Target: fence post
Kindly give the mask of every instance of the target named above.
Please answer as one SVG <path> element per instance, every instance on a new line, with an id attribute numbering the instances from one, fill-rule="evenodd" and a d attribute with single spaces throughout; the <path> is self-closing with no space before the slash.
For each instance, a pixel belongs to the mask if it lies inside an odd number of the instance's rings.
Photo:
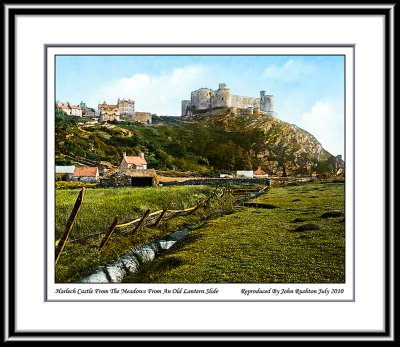
<path id="1" fill-rule="evenodd" d="M 142 218 L 138 223 L 131 233 L 132 234 L 134 234 L 142 225 L 149 214 L 150 213 L 150 209 L 148 209 L 145 213 Z"/>
<path id="2" fill-rule="evenodd" d="M 202 201 L 198 203 L 192 210 L 187 213 L 187 215 L 191 215 L 193 213 L 200 207 L 204 204 L 205 204 L 206 201 Z"/>
<path id="3" fill-rule="evenodd" d="M 218 188 L 216 188 L 206 199 L 198 203 L 192 210 L 187 213 L 187 215 L 191 215 L 193 213 L 199 208 L 203 205 L 207 204 L 215 195 Z"/>
<path id="4" fill-rule="evenodd" d="M 156 221 L 153 225 L 152 227 L 155 228 L 157 228 L 161 221 L 164 215 L 168 209 L 171 203 L 167 203 L 169 204 L 165 207 Z"/>
<path id="5" fill-rule="evenodd" d="M 55 253 L 55 263 L 57 263 L 61 253 L 63 250 L 65 245 L 69 239 L 76 217 L 81 207 L 84 195 L 84 188 L 85 190 L 84 186 L 79 193 L 72 211 L 66 225 L 65 231 L 62 237 L 58 243 L 57 246 Z"/>
<path id="6" fill-rule="evenodd" d="M 101 250 L 109 239 L 114 231 L 116 226 L 118 222 L 118 220 L 117 216 L 116 216 L 113 221 L 107 232 L 104 236 L 99 247 L 99 251 L 101 251 Z"/>
<path id="7" fill-rule="evenodd" d="M 210 200 L 214 198 L 217 193 L 218 188 L 216 188 L 210 195 L 206 200 L 204 200 L 202 204 L 207 204 Z"/>

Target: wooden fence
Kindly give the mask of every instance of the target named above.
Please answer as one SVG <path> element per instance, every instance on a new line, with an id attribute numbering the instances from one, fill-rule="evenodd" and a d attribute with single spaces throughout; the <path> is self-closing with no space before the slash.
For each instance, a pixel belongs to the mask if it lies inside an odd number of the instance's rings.
<path id="1" fill-rule="evenodd" d="M 150 213 L 150 209 L 147 209 L 141 217 L 124 223 L 118 224 L 118 216 L 115 216 L 111 224 L 105 233 L 103 232 L 88 235 L 71 240 L 70 237 L 72 233 L 73 226 L 77 217 L 79 211 L 83 202 L 85 188 L 82 188 L 79 193 L 72 211 L 66 225 L 64 233 L 62 237 L 57 243 L 55 253 L 55 263 L 57 263 L 63 250 L 68 242 L 74 242 L 102 235 L 104 235 L 97 249 L 101 251 L 110 239 L 116 230 L 131 227 L 130 234 L 136 233 L 141 227 L 146 226 L 157 228 L 163 220 L 164 221 L 169 220 L 184 215 L 190 215 L 200 208 L 205 206 L 211 202 L 214 198 L 219 198 L 232 191 L 228 188 L 216 188 L 208 197 L 191 207 L 179 210 L 170 210 L 171 201 L 164 209 L 156 211 Z"/>

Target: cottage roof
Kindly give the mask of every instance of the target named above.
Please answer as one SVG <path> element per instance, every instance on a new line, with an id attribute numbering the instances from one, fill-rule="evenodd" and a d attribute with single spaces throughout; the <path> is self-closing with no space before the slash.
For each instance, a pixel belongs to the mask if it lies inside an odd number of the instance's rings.
<path id="1" fill-rule="evenodd" d="M 257 175 L 264 175 L 267 173 L 260 168 L 258 168 L 255 172 L 254 170 L 254 174 Z"/>
<path id="2" fill-rule="evenodd" d="M 115 105 L 103 103 L 104 104 L 99 104 L 98 106 L 99 110 L 100 108 L 104 108 L 113 109 L 118 107 L 118 105 Z"/>
<path id="3" fill-rule="evenodd" d="M 96 177 L 98 174 L 98 168 L 96 167 L 76 167 L 73 173 L 73 176 L 78 177 Z"/>
<path id="4" fill-rule="evenodd" d="M 72 174 L 74 172 L 75 168 L 75 166 L 56 166 L 56 171 L 54 172 L 59 173 L 68 173 Z"/>
<path id="5" fill-rule="evenodd" d="M 133 164 L 137 166 L 147 165 L 147 161 L 142 157 L 140 156 L 125 156 L 124 159 L 127 163 L 128 164 Z"/>

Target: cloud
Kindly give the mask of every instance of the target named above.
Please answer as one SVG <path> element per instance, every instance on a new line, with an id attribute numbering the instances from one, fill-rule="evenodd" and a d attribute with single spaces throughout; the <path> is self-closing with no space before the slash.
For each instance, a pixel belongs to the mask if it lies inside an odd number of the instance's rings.
<path id="1" fill-rule="evenodd" d="M 315 102 L 310 111 L 302 113 L 300 127 L 309 132 L 321 143 L 324 148 L 333 155 L 342 154 L 344 158 L 344 118 L 343 109 L 339 102 L 329 101 L 324 101 L 320 100 L 320 101 Z"/>
<path id="2" fill-rule="evenodd" d="M 100 101 L 105 101 L 111 104 L 116 103 L 118 98 L 135 100 L 135 110 L 142 112 L 149 112 L 161 115 L 181 116 L 181 100 L 190 99 L 190 94 L 187 96 L 187 90 L 193 90 L 198 89 L 197 85 L 205 74 L 205 67 L 197 65 L 189 65 L 183 67 L 175 68 L 169 72 L 156 75 L 137 73 L 131 76 L 111 81 L 105 85 L 100 87 L 97 94 L 100 99 L 95 101 L 95 104 Z"/>
<path id="3" fill-rule="evenodd" d="M 288 82 L 300 80 L 306 76 L 311 74 L 314 68 L 311 64 L 306 64 L 303 62 L 296 61 L 290 58 L 284 65 L 278 66 L 274 64 L 267 67 L 264 71 L 264 76 L 269 79 L 274 80 L 278 82 Z"/>

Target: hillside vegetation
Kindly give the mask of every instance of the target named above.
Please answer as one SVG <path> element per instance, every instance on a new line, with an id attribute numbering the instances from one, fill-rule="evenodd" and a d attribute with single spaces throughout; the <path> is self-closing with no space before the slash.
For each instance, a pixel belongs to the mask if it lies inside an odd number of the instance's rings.
<path id="1" fill-rule="evenodd" d="M 327 152 L 312 135 L 294 125 L 283 122 L 273 116 L 257 115 L 240 116 L 228 109 L 221 109 L 210 113 L 204 113 L 193 118 L 184 120 L 178 117 L 161 117 L 153 116 L 153 125 L 113 122 L 106 124 L 83 124 L 83 118 L 67 116 L 57 113 L 55 125 L 55 151 L 57 165 L 88 164 L 104 161 L 119 165 L 123 151 L 128 155 L 136 155 L 141 151 L 145 153 L 149 168 L 160 170 L 190 171 L 197 174 L 207 175 L 238 170 L 254 170 L 260 167 L 270 175 L 309 174 L 313 172 L 326 175 L 334 174 L 343 163 L 339 163 L 334 156 Z"/>

